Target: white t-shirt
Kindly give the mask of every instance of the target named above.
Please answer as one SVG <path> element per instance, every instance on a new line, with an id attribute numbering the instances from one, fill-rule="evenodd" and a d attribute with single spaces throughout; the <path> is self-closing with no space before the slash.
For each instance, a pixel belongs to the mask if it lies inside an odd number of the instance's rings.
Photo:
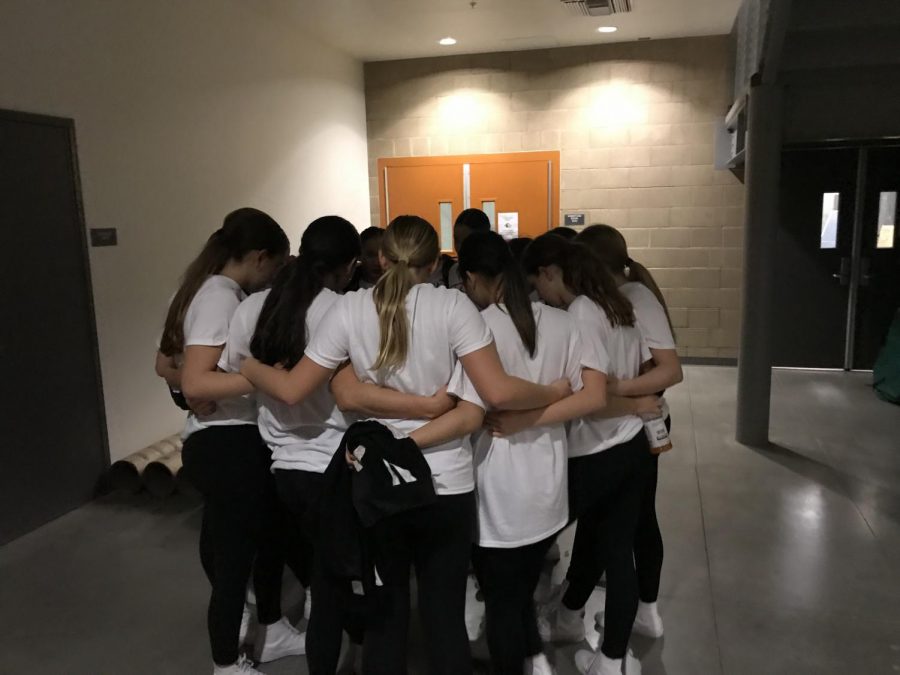
<path id="1" fill-rule="evenodd" d="M 633 305 L 636 320 L 643 339 L 649 349 L 671 350 L 676 348 L 675 340 L 664 308 L 652 291 L 643 284 L 638 282 L 627 282 L 619 288 Z M 669 408 L 665 398 L 661 398 L 660 404 L 664 419 L 669 417 Z"/>
<path id="2" fill-rule="evenodd" d="M 578 296 L 567 309 L 576 321 L 583 344 L 585 366 L 599 370 L 616 379 L 631 379 L 638 375 L 642 363 L 650 358 L 649 351 L 642 341 L 638 327 L 612 326 L 604 310 L 586 296 Z M 632 415 L 608 419 L 582 418 L 571 421 L 568 436 L 570 457 L 587 456 L 631 440 L 642 429 L 643 423 L 640 417 Z"/>
<path id="3" fill-rule="evenodd" d="M 203 284 L 197 292 L 189 306 L 183 325 L 185 346 L 201 346 L 220 347 L 227 343 L 231 318 L 246 295 L 237 282 L 223 275 L 212 275 Z M 199 417 L 190 412 L 181 438 L 186 439 L 192 434 L 206 427 L 248 424 L 256 424 L 256 408 L 254 394 L 217 401 L 215 412 L 207 416 Z"/>
<path id="4" fill-rule="evenodd" d="M 306 355 L 324 368 L 336 368 L 349 358 L 360 381 L 371 382 L 410 394 L 430 396 L 449 383 L 458 358 L 489 345 L 494 338 L 475 306 L 461 292 L 427 284 L 418 284 L 411 289 L 406 298 L 406 309 L 410 330 L 410 343 L 406 362 L 400 368 L 377 372 L 371 369 L 377 358 L 380 340 L 380 328 L 372 288 L 346 294 L 333 307 L 306 347 Z M 466 437 L 422 451 L 432 470 L 435 487 L 438 494 L 458 494 L 474 490 L 470 439 Z M 383 423 L 407 435 L 425 424 L 425 420 L 381 419 Z M 454 391 L 460 398 L 480 405 L 480 401 L 469 391 Z"/>
<path id="5" fill-rule="evenodd" d="M 351 420 L 338 409 L 327 382 L 298 405 L 289 406 L 261 392 L 256 393 L 260 434 L 272 452 L 273 461 L 272 468 L 324 473 Z M 235 312 L 231 324 L 228 342 L 220 364 L 224 370 L 239 371 L 241 361 L 250 356 L 250 345 L 261 311 L 270 291 L 266 290 L 249 296 Z M 324 288 L 313 301 L 307 311 L 306 322 L 307 340 L 341 296 Z"/>
<path id="6" fill-rule="evenodd" d="M 628 299 L 632 303 L 638 327 L 648 348 L 666 350 L 675 349 L 676 345 L 665 310 L 653 292 L 643 284 L 638 282 L 627 282 L 618 288 Z"/>
<path id="7" fill-rule="evenodd" d="M 486 431 L 477 432 L 472 437 L 478 510 L 478 541 L 481 546 L 499 548 L 524 546 L 543 540 L 563 528 L 568 521 L 566 425 L 558 424 L 527 429 L 508 437 L 496 438 Z M 569 379 L 573 392 L 582 389 L 582 348 L 580 336 L 572 318 L 567 312 L 535 302 L 532 307 L 536 322 L 537 346 L 534 358 L 530 356 L 511 318 L 504 308 L 493 304 L 481 313 L 493 334 L 504 370 L 509 374 L 539 384 L 549 384 L 563 377 Z M 461 367 L 457 366 L 457 377 L 465 377 Z"/>

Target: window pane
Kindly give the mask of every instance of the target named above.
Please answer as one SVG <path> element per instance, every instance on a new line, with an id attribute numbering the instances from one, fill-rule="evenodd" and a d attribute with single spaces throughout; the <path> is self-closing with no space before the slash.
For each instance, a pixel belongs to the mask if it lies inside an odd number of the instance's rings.
<path id="1" fill-rule="evenodd" d="M 877 237 L 877 248 L 882 249 L 891 249 L 894 245 L 894 236 L 895 222 L 897 211 L 897 192 L 880 192 Z"/>
<path id="2" fill-rule="evenodd" d="M 440 202 L 440 228 L 441 250 L 448 251 L 453 249 L 453 229 L 452 206 L 452 202 Z"/>
<path id="3" fill-rule="evenodd" d="M 482 201 L 482 209 L 488 217 L 490 221 L 492 228 L 496 229 L 496 217 L 495 219 L 496 206 L 495 201 L 491 200 L 489 201 Z"/>
<path id="4" fill-rule="evenodd" d="M 823 199 L 821 229 L 820 244 L 820 249 L 836 249 L 838 228 L 840 193 L 823 193 Z"/>

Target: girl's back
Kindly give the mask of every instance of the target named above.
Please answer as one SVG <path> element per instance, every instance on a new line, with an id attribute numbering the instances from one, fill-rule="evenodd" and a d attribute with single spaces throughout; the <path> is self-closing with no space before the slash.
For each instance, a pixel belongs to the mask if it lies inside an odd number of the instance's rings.
<path id="1" fill-rule="evenodd" d="M 478 432 L 473 438 L 479 519 L 479 545 L 500 548 L 524 546 L 544 539 L 563 527 L 568 519 L 567 495 L 564 488 L 567 477 L 567 446 L 565 424 L 526 429 L 507 437 L 493 437 L 489 431 Z M 482 315 L 493 334 L 504 370 L 511 375 L 541 384 L 549 384 L 561 378 L 568 378 L 573 391 L 581 389 L 581 344 L 577 329 L 567 312 L 533 302 L 532 307 L 536 324 L 537 346 L 533 358 L 528 352 L 510 316 L 504 308 L 495 304 L 483 310 Z"/>
<path id="2" fill-rule="evenodd" d="M 489 345 L 493 338 L 475 306 L 461 292 L 422 283 L 413 286 L 405 297 L 405 309 L 409 327 L 409 340 L 407 356 L 402 366 L 375 371 L 372 367 L 379 356 L 381 329 L 374 299 L 374 288 L 345 294 L 333 307 L 322 326 L 313 335 L 305 353 L 321 366 L 337 368 L 348 353 L 356 375 L 362 382 L 371 382 L 406 393 L 429 397 L 448 384 L 459 356 L 463 356 Z M 441 494 L 461 493 L 472 490 L 471 463 L 471 449 L 467 439 L 459 439 L 424 451 L 433 472 L 436 487 Z M 401 433 L 407 434 L 424 425 L 426 420 L 402 419 L 381 419 L 384 423 Z M 478 399 L 473 390 L 451 392 L 467 400 Z"/>
<path id="3" fill-rule="evenodd" d="M 612 379 L 630 379 L 639 375 L 642 363 L 651 358 L 637 326 L 612 325 L 603 309 L 585 296 L 578 296 L 567 309 L 578 325 L 586 350 L 594 349 L 598 353 L 605 351 L 599 358 L 606 361 L 606 367 L 601 369 Z M 621 417 L 602 419 L 580 419 L 572 422 L 569 434 L 570 456 L 575 457 L 593 453 L 619 444 L 629 439 L 642 428 L 642 421 L 636 414 Z"/>
<path id="4" fill-rule="evenodd" d="M 297 469 L 322 473 L 327 466 L 344 433 L 352 420 L 338 409 L 329 387 L 326 383 L 300 404 L 289 406 L 261 392 L 256 393 L 260 435 L 272 451 L 274 469 Z M 241 362 L 250 355 L 250 346 L 259 317 L 270 291 L 268 290 L 249 296 L 238 308 L 232 320 L 227 345 L 219 366 L 229 372 L 239 372 Z M 312 335 L 342 296 L 328 289 L 321 289 L 306 311 L 306 335 Z"/>

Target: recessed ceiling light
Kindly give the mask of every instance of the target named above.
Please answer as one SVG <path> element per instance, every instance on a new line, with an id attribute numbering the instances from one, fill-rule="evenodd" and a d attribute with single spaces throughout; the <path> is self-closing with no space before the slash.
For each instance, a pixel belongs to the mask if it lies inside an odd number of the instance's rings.
<path id="1" fill-rule="evenodd" d="M 617 27 L 611 26 L 602 26 L 597 29 L 599 33 L 613 33 L 617 31 Z"/>
<path id="2" fill-rule="evenodd" d="M 457 40 L 453 38 L 448 36 L 439 40 L 439 44 L 445 46 L 451 46 L 457 44 Z"/>

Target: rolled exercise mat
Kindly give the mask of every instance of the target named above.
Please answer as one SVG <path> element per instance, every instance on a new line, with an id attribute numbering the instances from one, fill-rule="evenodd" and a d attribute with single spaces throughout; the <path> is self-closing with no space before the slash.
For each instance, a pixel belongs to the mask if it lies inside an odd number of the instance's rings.
<path id="1" fill-rule="evenodd" d="M 181 450 L 177 450 L 148 464 L 141 477 L 144 486 L 151 495 L 159 498 L 166 497 L 174 493 L 176 488 L 176 477 L 182 466 Z"/>
<path id="2" fill-rule="evenodd" d="M 120 490 L 131 493 L 137 493 L 142 488 L 141 476 L 148 465 L 154 461 L 180 450 L 181 442 L 178 436 L 172 436 L 134 453 L 112 464 L 109 473 L 109 478 L 113 489 Z"/>

